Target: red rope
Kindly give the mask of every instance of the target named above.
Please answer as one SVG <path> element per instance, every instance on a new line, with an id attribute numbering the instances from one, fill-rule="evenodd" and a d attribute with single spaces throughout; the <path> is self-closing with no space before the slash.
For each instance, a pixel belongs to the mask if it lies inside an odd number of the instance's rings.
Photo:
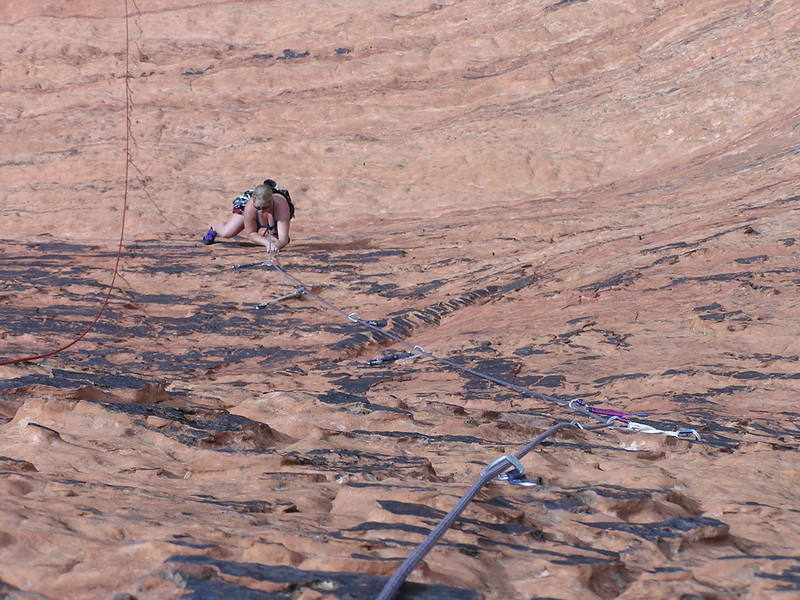
<path id="1" fill-rule="evenodd" d="M 108 304 L 115 285 L 121 259 L 125 227 L 125 221 L 127 209 L 131 130 L 130 107 L 130 70 L 129 59 L 130 51 L 128 13 L 128 0 L 125 0 L 125 44 L 126 50 L 125 63 L 126 67 L 125 80 L 126 137 L 125 173 L 122 220 L 116 259 L 113 276 L 104 300 L 97 314 L 91 323 L 76 339 L 61 347 L 52 351 L 36 355 L 9 360 L 0 361 L 0 366 L 33 361 L 52 356 L 66 350 L 80 341 L 93 329 L 103 314 Z"/>

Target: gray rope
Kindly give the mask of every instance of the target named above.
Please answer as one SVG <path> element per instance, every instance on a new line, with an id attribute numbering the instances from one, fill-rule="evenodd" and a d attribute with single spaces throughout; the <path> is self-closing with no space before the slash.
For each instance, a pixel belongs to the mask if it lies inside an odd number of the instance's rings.
<path id="1" fill-rule="evenodd" d="M 567 401 L 531 390 L 493 376 L 482 373 L 425 351 L 422 347 L 414 345 L 397 335 L 380 328 L 374 323 L 357 317 L 355 312 L 348 314 L 309 290 L 303 283 L 283 269 L 272 255 L 268 261 L 234 266 L 235 269 L 252 267 L 257 265 L 272 266 L 291 282 L 300 290 L 320 304 L 356 323 L 360 324 L 413 350 L 417 356 L 425 356 L 458 370 L 495 383 L 531 397 L 557 404 L 588 417 L 600 421 L 599 424 L 585 427 L 577 422 L 560 422 L 534 438 L 513 455 L 500 457 L 483 470 L 480 476 L 455 506 L 401 565 L 387 582 L 376 600 L 391 600 L 413 570 L 444 534 L 486 483 L 507 471 L 510 465 L 515 478 L 520 478 L 524 475 L 520 459 L 550 436 L 564 428 L 571 427 L 593 431 L 608 428 L 620 428 L 614 425 L 619 421 L 625 422 L 629 428 L 633 425 L 640 425 L 615 416 L 608 417 L 593 413 L 573 400 Z M 699 434 L 691 430 L 698 439 Z M 515 481 L 509 475 L 509 481 Z M 679 435 L 683 432 L 675 432 Z"/>
<path id="2" fill-rule="evenodd" d="M 261 309 L 284 300 L 292 298 L 300 298 L 308 293 L 303 286 L 297 288 L 292 292 L 283 295 L 273 299 L 256 305 L 256 309 Z"/>
<path id="3" fill-rule="evenodd" d="M 552 435 L 564 428 L 571 427 L 585 428 L 575 423 L 562 422 L 555 425 L 537 436 L 512 456 L 504 456 L 496 460 L 482 471 L 480 476 L 454 507 L 428 535 L 425 539 L 400 566 L 384 586 L 376 600 L 392 600 L 406 579 L 459 516 L 486 483 L 502 474 L 509 466 L 519 469 L 519 460 L 535 447 Z M 605 428 L 607 424 L 588 426 L 584 429 L 593 430 Z"/>
<path id="4" fill-rule="evenodd" d="M 273 267 L 291 282 L 297 286 L 305 290 L 305 295 L 309 296 L 322 305 L 354 322 L 364 326 L 371 330 L 395 341 L 412 350 L 419 355 L 431 358 L 450 367 L 508 388 L 528 396 L 560 405 L 582 415 L 603 423 L 607 421 L 608 417 L 595 414 L 586 409 L 561 399 L 534 391 L 529 389 L 484 373 L 474 370 L 428 352 L 421 347 L 413 344 L 393 333 L 385 330 L 371 322 L 357 317 L 355 312 L 349 314 L 308 290 L 304 283 L 295 278 L 280 266 L 274 258 L 260 263 L 255 263 L 241 267 L 247 267 L 259 264 Z"/>

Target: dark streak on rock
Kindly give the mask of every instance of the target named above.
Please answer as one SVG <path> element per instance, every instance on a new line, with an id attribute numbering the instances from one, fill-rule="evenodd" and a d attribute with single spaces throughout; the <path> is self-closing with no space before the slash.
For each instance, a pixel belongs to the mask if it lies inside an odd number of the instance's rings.
<path id="1" fill-rule="evenodd" d="M 203 69 L 187 71 L 183 72 L 182 75 L 187 76 L 196 76 L 203 75 L 208 71 L 213 69 L 213 65 L 210 65 Z"/>
<path id="2" fill-rule="evenodd" d="M 560 1 L 545 7 L 545 12 L 551 12 L 559 9 L 564 8 L 570 5 L 580 3 L 586 2 L 589 0 L 560 0 Z"/>
<path id="3" fill-rule="evenodd" d="M 301 53 L 297 53 L 290 49 L 283 49 L 283 55 L 276 58 L 276 60 L 287 60 L 303 58 L 309 56 L 309 50 Z"/>
<path id="4" fill-rule="evenodd" d="M 641 273 L 636 270 L 628 270 L 605 280 L 577 288 L 582 291 L 598 291 L 603 289 L 621 286 L 625 286 L 629 285 L 641 277 Z"/>
<path id="5" fill-rule="evenodd" d="M 157 573 L 158 577 L 177 583 L 191 594 L 184 597 L 196 600 L 232 599 L 253 600 L 274 600 L 296 596 L 306 588 L 313 593 L 324 592 L 325 597 L 338 600 L 351 600 L 361 598 L 376 598 L 385 583 L 385 578 L 364 574 L 340 572 L 306 571 L 286 566 L 276 566 L 226 561 L 204 556 L 183 556 L 177 555 L 168 559 Z M 431 585 L 408 582 L 403 585 L 403 599 L 408 600 L 479 600 L 481 596 L 473 591 L 441 585 Z M 248 580 L 286 585 L 286 592 L 267 592 L 248 587 L 240 582 Z"/>
<path id="6" fill-rule="evenodd" d="M 673 517 L 664 521 L 655 523 L 586 522 L 582 524 L 595 529 L 624 532 L 654 543 L 664 555 L 670 558 L 676 555 L 689 543 L 721 540 L 727 538 L 729 531 L 728 525 L 716 519 L 705 517 Z"/>
<path id="7" fill-rule="evenodd" d="M 648 374 L 644 373 L 634 373 L 632 374 L 625 374 L 609 376 L 597 379 L 594 382 L 601 385 L 605 385 L 605 384 L 620 380 L 633 380 L 648 377 Z"/>
<path id="8" fill-rule="evenodd" d="M 768 260 L 768 255 L 759 255 L 755 256 L 735 259 L 735 262 L 741 264 L 751 264 L 760 262 L 764 262 Z"/>
<path id="9" fill-rule="evenodd" d="M 737 226 L 737 227 L 725 230 L 706 237 L 694 242 L 679 242 L 668 244 L 663 246 L 645 249 L 640 252 L 643 254 L 648 254 L 661 252 L 665 250 L 695 248 L 704 243 L 731 233 L 739 231 L 744 231 L 750 226 Z"/>
<path id="10" fill-rule="evenodd" d="M 410 478 L 428 481 L 442 481 L 434 472 L 428 459 L 420 457 L 408 456 L 394 456 L 382 454 L 373 454 L 361 451 L 342 449 L 322 449 L 310 451 L 304 454 L 292 451 L 282 455 L 282 465 L 290 465 L 309 466 L 319 470 L 337 474 L 345 473 L 358 474 L 366 474 L 377 480 L 393 477 Z"/>
<path id="11" fill-rule="evenodd" d="M 385 411 L 411 415 L 411 411 L 371 403 L 367 399 L 363 397 L 336 391 L 329 391 L 323 394 L 318 395 L 318 399 L 325 404 L 342 405 L 356 404 L 362 407 L 366 412 L 381 411 Z"/>
<path id="12" fill-rule="evenodd" d="M 53 369 L 52 376 L 37 374 L 26 375 L 21 377 L 8 379 L 0 381 L 0 389 L 6 389 L 17 388 L 29 385 L 37 384 L 62 389 L 72 389 L 86 385 L 90 385 L 114 389 L 141 389 L 145 384 L 158 382 L 131 375 L 121 375 L 105 373 L 89 373 L 75 372 L 58 369 Z"/>

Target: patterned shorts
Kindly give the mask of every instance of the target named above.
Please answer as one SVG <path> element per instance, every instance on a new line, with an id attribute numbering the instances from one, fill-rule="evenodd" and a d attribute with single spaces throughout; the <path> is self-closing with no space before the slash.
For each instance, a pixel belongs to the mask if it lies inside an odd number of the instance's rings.
<path id="1" fill-rule="evenodd" d="M 236 197 L 233 201 L 233 206 L 232 213 L 239 214 L 243 214 L 244 207 L 251 198 L 254 190 L 247 190 L 241 195 Z"/>

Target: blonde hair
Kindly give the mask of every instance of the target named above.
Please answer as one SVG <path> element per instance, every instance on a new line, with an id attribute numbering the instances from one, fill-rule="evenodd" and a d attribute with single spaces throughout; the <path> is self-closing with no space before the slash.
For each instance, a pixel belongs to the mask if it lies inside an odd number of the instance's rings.
<path id="1" fill-rule="evenodd" d="M 262 184 L 258 184 L 254 189 L 253 193 L 252 198 L 254 202 L 257 200 L 261 201 L 266 200 L 272 200 L 272 190 L 267 186 Z"/>

